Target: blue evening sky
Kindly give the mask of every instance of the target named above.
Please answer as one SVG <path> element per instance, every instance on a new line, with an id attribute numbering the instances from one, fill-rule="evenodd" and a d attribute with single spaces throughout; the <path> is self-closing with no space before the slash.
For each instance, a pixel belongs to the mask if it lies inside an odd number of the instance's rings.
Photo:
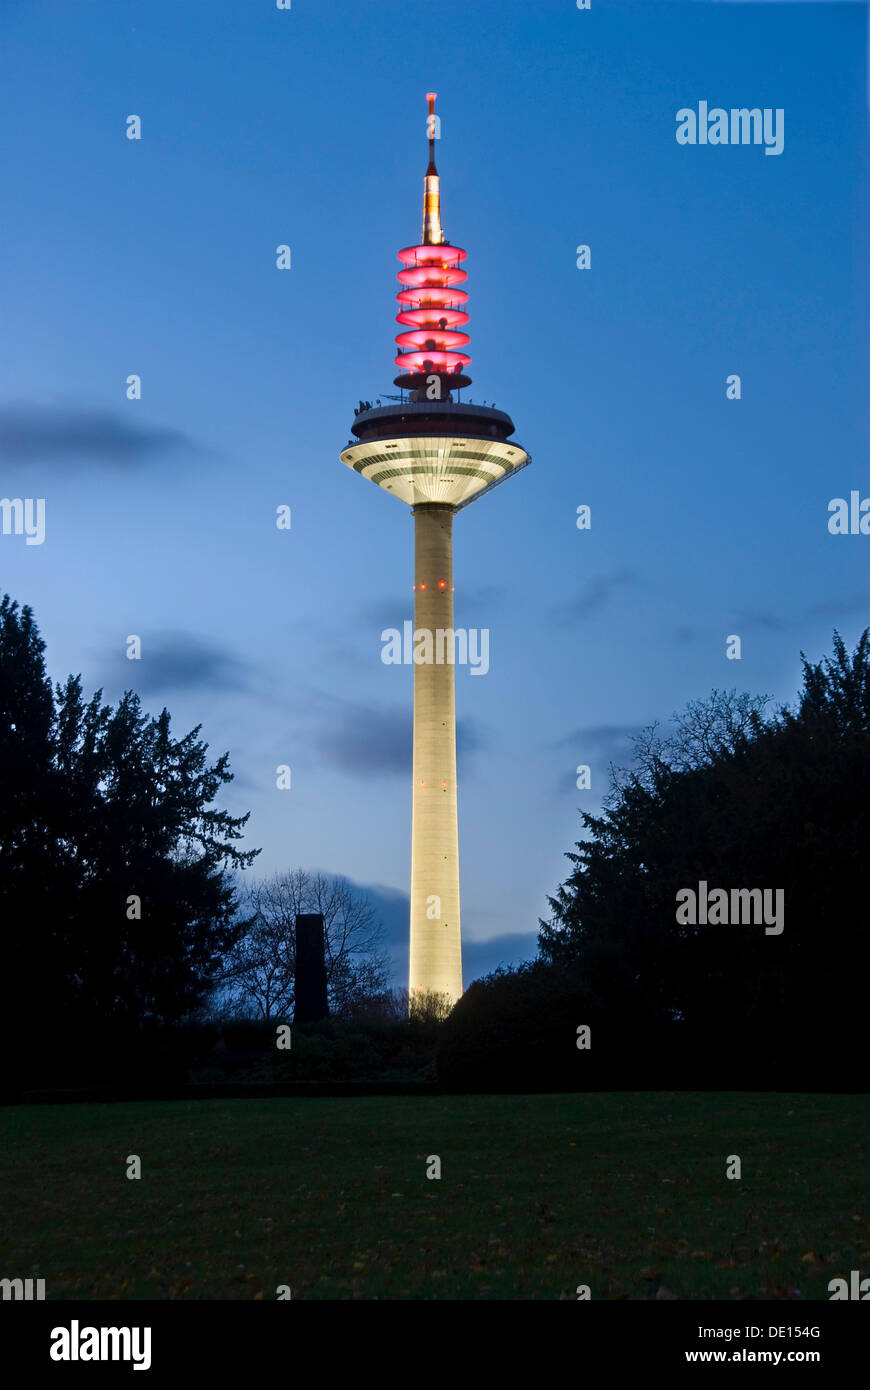
<path id="1" fill-rule="evenodd" d="M 850 643 L 870 618 L 869 537 L 828 534 L 828 500 L 869 489 L 867 392 L 867 7 L 863 4 L 737 4 L 543 1 L 295 0 L 287 12 L 267 0 L 4 0 L 0 118 L 5 194 L 0 246 L 5 324 L 0 402 L 0 496 L 46 498 L 45 544 L 0 535 L 0 588 L 35 609 L 53 678 L 80 671 L 87 691 L 137 689 L 150 712 L 168 706 L 178 736 L 200 721 L 214 756 L 228 748 L 236 778 L 223 801 L 235 813 L 252 810 L 247 845 L 262 846 L 257 872 L 299 865 L 343 874 L 374 891 L 391 933 L 398 982 L 405 982 L 410 833 L 410 668 L 382 665 L 380 631 L 411 616 L 411 513 L 339 463 L 357 400 L 392 392 L 396 249 L 419 240 L 427 89 L 437 90 L 445 234 L 468 251 L 473 398 L 510 411 L 534 465 L 458 516 L 455 529 L 456 625 L 491 629 L 491 672 L 483 679 L 458 669 L 460 838 L 466 983 L 485 968 L 533 953 L 534 931 L 580 831 L 578 809 L 599 806 L 611 759 L 628 757 L 631 732 L 719 686 L 794 697 L 801 649 L 817 660 L 837 625 Z M 675 113 L 699 103 L 785 109 L 785 149 L 677 145 Z M 577 764 L 592 765 L 592 792 L 575 788 Z M 727 374 L 741 374 L 742 400 L 725 400 Z M 142 661 L 125 660 L 125 638 L 142 637 Z M 142 400 L 125 399 L 128 374 L 142 375 Z M 727 635 L 742 636 L 742 660 L 725 659 Z M 292 790 L 275 789 L 277 765 L 292 766 Z M 592 269 L 576 269 L 577 244 L 592 246 Z M 592 531 L 576 530 L 576 508 L 591 505 Z M 292 246 L 292 269 L 275 269 L 279 244 Z M 275 528 L 278 505 L 292 507 L 292 530 Z M 141 116 L 142 140 L 125 138 L 129 114 Z"/>

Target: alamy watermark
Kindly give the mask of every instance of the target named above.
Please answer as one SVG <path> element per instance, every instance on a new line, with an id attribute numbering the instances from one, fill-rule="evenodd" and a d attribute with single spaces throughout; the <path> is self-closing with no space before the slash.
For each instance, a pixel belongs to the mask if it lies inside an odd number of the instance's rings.
<path id="1" fill-rule="evenodd" d="M 52 1329 L 49 1355 L 53 1361 L 132 1361 L 134 1371 L 151 1369 L 151 1329 L 147 1327 L 100 1327 L 90 1326 L 80 1327 L 78 1319 L 72 1319 L 69 1327 L 59 1326 Z"/>
<path id="2" fill-rule="evenodd" d="M 870 535 L 870 497 L 862 499 L 860 493 L 856 488 L 850 491 L 848 502 L 845 497 L 835 497 L 828 502 L 829 517 L 827 527 L 830 534 L 835 535 Z"/>
<path id="3" fill-rule="evenodd" d="M 2 514 L 2 535 L 26 535 L 26 545 L 41 545 L 45 538 L 45 499 L 19 498 L 5 498 L 0 498 L 0 514 Z"/>
<path id="4" fill-rule="evenodd" d="M 849 1283 L 842 1277 L 838 1277 L 831 1280 L 828 1285 L 830 1301 L 849 1300 L 866 1301 L 870 1300 L 870 1278 L 862 1278 L 859 1270 L 851 1270 Z"/>
<path id="5" fill-rule="evenodd" d="M 708 108 L 707 101 L 699 101 L 697 113 L 693 108 L 681 108 L 676 114 L 677 127 L 674 138 L 682 145 L 731 145 L 764 144 L 765 155 L 780 155 L 784 147 L 784 108 L 778 108 Z"/>
<path id="6" fill-rule="evenodd" d="M 765 935 L 780 935 L 784 929 L 784 889 L 727 889 L 718 888 L 708 892 L 707 881 L 699 881 L 697 889 L 685 888 L 678 890 L 676 897 L 677 904 L 676 920 L 679 925 L 765 925 Z"/>
<path id="7" fill-rule="evenodd" d="M 45 1279 L 2 1278 L 0 1282 L 0 1296 L 4 1300 L 41 1301 L 45 1300 Z"/>
<path id="8" fill-rule="evenodd" d="M 488 629 L 415 629 L 412 621 L 406 620 L 401 634 L 397 628 L 384 629 L 381 634 L 381 661 L 385 664 L 445 664 L 470 666 L 472 675 L 483 675 L 489 671 L 490 633 Z"/>

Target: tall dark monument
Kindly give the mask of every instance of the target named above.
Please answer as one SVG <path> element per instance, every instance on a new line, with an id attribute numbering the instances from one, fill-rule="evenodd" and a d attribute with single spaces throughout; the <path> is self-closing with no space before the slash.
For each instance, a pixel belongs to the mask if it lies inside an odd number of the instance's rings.
<path id="1" fill-rule="evenodd" d="M 296 919 L 296 966 L 294 1023 L 299 1024 L 318 1021 L 328 1017 L 327 979 L 325 959 L 324 927 L 322 914 L 299 914 Z"/>

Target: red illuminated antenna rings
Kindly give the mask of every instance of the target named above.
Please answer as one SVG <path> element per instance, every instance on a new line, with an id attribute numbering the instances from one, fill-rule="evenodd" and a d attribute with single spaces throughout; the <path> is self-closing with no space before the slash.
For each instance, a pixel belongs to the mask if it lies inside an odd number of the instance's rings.
<path id="1" fill-rule="evenodd" d="M 405 286 L 432 288 L 445 288 L 462 283 L 469 278 L 466 271 L 447 266 L 440 266 L 433 262 L 404 269 L 398 273 L 398 279 Z"/>
<path id="2" fill-rule="evenodd" d="M 470 316 L 462 310 L 439 305 L 430 307 L 402 311 L 395 317 L 398 323 L 412 327 L 424 329 L 432 327 L 439 327 L 447 329 L 454 329 L 468 322 Z"/>
<path id="3" fill-rule="evenodd" d="M 396 322 L 411 329 L 395 336 L 400 353 L 394 360 L 395 365 L 407 373 L 437 373 L 456 375 L 471 363 L 471 357 L 458 350 L 470 341 L 468 334 L 458 330 L 469 321 L 469 316 L 460 306 L 468 302 L 467 292 L 454 288 L 468 279 L 467 272 L 457 266 L 468 254 L 460 247 L 422 244 L 418 246 L 403 248 L 398 254 L 404 268 L 398 272 L 398 280 L 403 287 L 397 295 L 400 310 Z"/>
<path id="4" fill-rule="evenodd" d="M 436 350 L 445 349 L 454 349 L 466 345 L 470 340 L 467 334 L 460 332 L 454 332 L 439 328 L 431 327 L 408 332 L 397 335 L 396 341 L 401 349 L 427 349 Z"/>
<path id="5" fill-rule="evenodd" d="M 468 300 L 467 292 L 457 287 L 469 278 L 459 263 L 466 259 L 466 251 L 446 241 L 441 223 L 440 204 L 440 180 L 435 160 L 435 142 L 439 133 L 434 108 L 436 94 L 431 92 L 427 94 L 429 118 L 427 123 L 429 159 L 423 183 L 422 230 L 420 244 L 401 249 L 397 254 L 400 261 L 397 323 L 406 330 L 395 336 L 399 354 L 393 361 L 401 371 L 394 384 L 414 391 L 413 400 L 420 400 L 418 393 L 425 387 L 428 393 L 430 375 L 440 377 L 450 399 L 450 391 L 470 384 L 470 378 L 463 374 L 472 359 L 461 350 L 470 341 L 463 329 L 470 319 L 464 307 Z"/>
<path id="6" fill-rule="evenodd" d="M 438 290 L 431 291 L 425 288 L 401 290 L 397 295 L 397 300 L 401 305 L 414 307 L 425 306 L 432 304 L 441 305 L 444 301 L 451 307 L 466 304 L 469 297 L 467 292 L 455 288 L 445 289 L 443 293 Z"/>
<path id="7" fill-rule="evenodd" d="M 467 254 L 463 249 L 450 245 L 443 244 L 439 245 L 420 245 L 402 249 L 397 253 L 399 258 L 405 265 L 410 266 L 431 264 L 442 265 L 450 265 L 466 258 Z"/>

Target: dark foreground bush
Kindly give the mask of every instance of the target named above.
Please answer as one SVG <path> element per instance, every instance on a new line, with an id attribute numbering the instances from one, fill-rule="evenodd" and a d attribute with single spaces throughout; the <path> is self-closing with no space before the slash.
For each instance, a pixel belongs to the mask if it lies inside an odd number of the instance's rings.
<path id="1" fill-rule="evenodd" d="M 649 1012 L 639 990 L 621 984 L 604 1003 L 572 969 L 537 961 L 513 970 L 500 970 L 472 984 L 455 1007 L 439 1033 L 436 1058 L 438 1086 L 451 1092 L 560 1092 L 578 1090 L 777 1090 L 862 1091 L 867 1088 L 863 1056 L 844 1050 L 838 1037 L 820 1037 L 812 1027 L 771 1027 L 769 1020 L 715 1012 L 691 1026 L 675 1017 Z M 589 1027 L 588 1040 L 577 1028 Z M 578 1049 L 578 1038 L 591 1044 Z"/>
<path id="2" fill-rule="evenodd" d="M 358 1019 L 354 1020 L 330 1020 L 291 1028 L 291 1049 L 278 1051 L 272 1036 L 269 1052 L 250 1073 L 250 1080 L 279 1082 L 302 1081 L 404 1081 L 429 1080 L 434 1077 L 434 1062 L 438 1023 L 410 1019 L 389 1021 Z"/>
<path id="3" fill-rule="evenodd" d="M 241 1020 L 224 1023 L 191 1023 L 152 1029 L 44 1024 L 36 1022 L 26 1043 L 6 1068 L 0 1090 L 7 1099 L 29 1090 L 182 1083 L 282 1083 L 298 1081 L 347 1082 L 368 1081 L 409 1082 L 433 1080 L 438 1022 L 403 1018 L 395 1019 L 330 1020 L 298 1027 L 291 1024 L 291 1047 L 287 1050 L 277 1049 L 278 1020 Z"/>
<path id="4" fill-rule="evenodd" d="M 437 1053 L 437 1074 L 440 1085 L 452 1091 L 564 1091 L 611 1084 L 622 1068 L 661 1040 L 651 1037 L 652 1025 L 637 1017 L 628 1025 L 604 1007 L 575 972 L 554 969 L 540 962 L 532 962 L 513 970 L 501 969 L 471 985 L 451 1013 L 440 1034 Z M 589 1028 L 589 1035 L 577 1031 Z"/>

